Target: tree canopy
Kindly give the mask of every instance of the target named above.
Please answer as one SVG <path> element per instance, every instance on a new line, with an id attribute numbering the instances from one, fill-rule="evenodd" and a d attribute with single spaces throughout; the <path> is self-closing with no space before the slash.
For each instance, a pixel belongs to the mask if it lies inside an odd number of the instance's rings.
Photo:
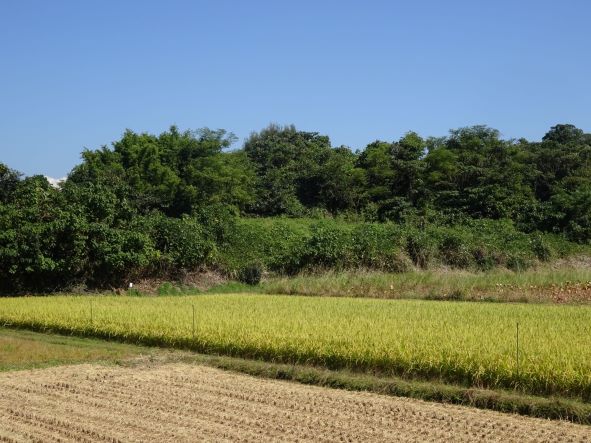
<path id="1" fill-rule="evenodd" d="M 240 214 L 253 217 L 348 217 L 356 220 L 393 222 L 417 225 L 427 222 L 450 224 L 468 220 L 506 220 L 527 234 L 537 231 L 559 234 L 575 242 L 591 244 L 591 135 L 569 124 L 554 125 L 539 142 L 503 139 L 497 130 L 482 125 L 451 130 L 446 137 L 422 137 L 411 131 L 395 141 L 375 140 L 358 152 L 344 146 L 332 146 L 329 137 L 316 132 L 301 131 L 292 126 L 271 125 L 250 135 L 242 147 L 231 149 L 237 138 L 224 130 L 181 131 L 175 126 L 159 135 L 127 131 L 112 146 L 82 151 L 82 161 L 56 189 L 42 176 L 25 177 L 0 162 L 0 270 L 5 277 L 0 282 L 0 291 L 20 287 L 56 288 L 82 281 L 105 285 L 141 270 L 180 270 L 199 266 L 218 243 L 223 244 L 233 217 Z"/>

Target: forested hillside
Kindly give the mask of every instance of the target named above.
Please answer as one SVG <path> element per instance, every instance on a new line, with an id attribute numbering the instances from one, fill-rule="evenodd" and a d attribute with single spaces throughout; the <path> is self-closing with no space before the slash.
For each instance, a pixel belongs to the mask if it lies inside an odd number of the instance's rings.
<path id="1" fill-rule="evenodd" d="M 110 147 L 83 151 L 81 164 L 75 167 L 60 188 L 53 188 L 43 176 L 25 177 L 0 162 L 0 290 L 5 293 L 60 290 L 82 286 L 102 288 L 119 285 L 133 277 L 149 275 L 170 276 L 207 267 L 247 280 L 265 270 L 280 273 L 296 273 L 304 270 L 361 267 L 398 271 L 438 263 L 461 268 L 488 269 L 499 265 L 518 270 L 536 261 L 568 254 L 591 242 L 591 135 L 571 125 L 556 125 L 538 142 L 502 139 L 498 131 L 481 125 L 454 130 L 446 137 L 424 138 L 411 131 L 396 141 L 375 141 L 358 153 L 345 146 L 334 147 L 325 135 L 272 125 L 250 136 L 240 149 L 231 149 L 236 137 L 222 130 L 180 131 L 174 126 L 159 136 L 128 131 Z"/>

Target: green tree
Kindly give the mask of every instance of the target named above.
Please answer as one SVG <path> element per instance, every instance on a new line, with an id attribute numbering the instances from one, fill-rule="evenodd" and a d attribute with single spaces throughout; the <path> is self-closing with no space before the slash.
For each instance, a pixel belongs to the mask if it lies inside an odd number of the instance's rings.
<path id="1" fill-rule="evenodd" d="M 145 133 L 139 134 L 127 130 L 121 139 L 113 144 L 113 150 L 105 147 L 95 151 L 84 151 L 83 163 L 72 171 L 68 180 L 78 183 L 87 182 L 100 182 L 109 186 L 124 188 L 129 198 L 140 212 L 147 213 L 154 209 L 176 217 L 193 212 L 203 206 L 220 202 L 243 209 L 253 202 L 254 172 L 246 156 L 239 152 L 224 152 L 235 140 L 234 136 L 223 130 L 214 131 L 206 128 L 196 131 L 181 132 L 173 125 L 168 131 L 156 136 Z"/>
<path id="2" fill-rule="evenodd" d="M 359 156 L 357 162 L 357 167 L 363 171 L 363 177 L 362 181 L 365 185 L 364 192 L 364 199 L 366 206 L 364 210 L 365 216 L 371 219 L 384 219 L 385 213 L 389 208 L 392 201 L 392 185 L 394 178 L 394 172 L 392 168 L 391 155 L 391 144 L 383 141 L 376 140 L 368 145 Z"/>
<path id="3" fill-rule="evenodd" d="M 448 138 L 430 141 L 429 151 L 425 159 L 427 166 L 425 171 L 427 188 L 435 208 L 444 212 L 460 212 L 472 217 L 493 218 L 507 218 L 518 219 L 521 212 L 530 211 L 535 205 L 535 199 L 530 185 L 531 173 L 526 146 L 520 142 L 502 140 L 498 131 L 484 126 L 475 126 L 451 131 Z"/>
<path id="4" fill-rule="evenodd" d="M 72 284 L 81 278 L 85 264 L 84 220 L 66 204 L 60 191 L 54 189 L 43 176 L 33 176 L 20 181 L 14 191 L 12 201 L 8 204 L 0 204 L 0 272 L 5 277 L 0 284 L 2 290 L 56 290 Z"/>
<path id="5" fill-rule="evenodd" d="M 584 242 L 591 240 L 591 233 L 588 227 L 591 216 L 591 210 L 589 206 L 589 193 L 591 189 L 591 134 L 586 134 L 581 130 L 570 124 L 555 125 L 543 138 L 542 142 L 530 144 L 530 151 L 535 169 L 535 176 L 532 182 L 535 194 L 541 205 L 541 213 L 537 219 L 539 228 L 550 231 L 564 232 L 573 239 Z"/>
<path id="6" fill-rule="evenodd" d="M 583 142 L 584 136 L 585 136 L 584 131 L 580 129 L 571 124 L 559 124 L 552 127 L 544 136 L 542 140 L 548 142 L 555 142 L 559 144 L 579 143 Z"/>
<path id="7" fill-rule="evenodd" d="M 357 211 L 363 207 L 364 201 L 365 176 L 362 168 L 356 167 L 357 155 L 351 151 L 348 147 L 340 147 L 332 150 L 328 158 L 321 168 L 320 174 L 321 178 L 320 182 L 319 201 L 327 210 L 334 214 L 348 210 Z"/>
<path id="8" fill-rule="evenodd" d="M 325 179 L 323 175 L 323 167 L 331 157 L 332 151 L 329 138 L 314 132 L 297 131 L 294 125 L 282 127 L 272 124 L 258 133 L 253 133 L 245 143 L 244 150 L 250 160 L 254 165 L 259 181 L 257 200 L 252 208 L 253 212 L 263 215 L 276 215 L 280 214 L 297 215 L 302 214 L 305 208 L 321 207 L 321 187 Z"/>
<path id="9" fill-rule="evenodd" d="M 0 163 L 0 203 L 6 203 L 10 201 L 15 190 L 22 176 L 23 175 L 19 172 L 11 169 L 3 163 Z"/>

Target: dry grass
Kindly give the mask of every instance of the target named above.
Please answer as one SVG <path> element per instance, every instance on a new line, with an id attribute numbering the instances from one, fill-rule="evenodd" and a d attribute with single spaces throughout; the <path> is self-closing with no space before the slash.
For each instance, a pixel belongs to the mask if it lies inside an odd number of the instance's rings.
<path id="1" fill-rule="evenodd" d="M 565 261 L 517 273 L 509 270 L 496 270 L 488 272 L 472 272 L 463 270 L 441 269 L 426 271 L 415 271 L 397 274 L 368 271 L 327 272 L 322 274 L 272 278 L 263 283 L 259 291 L 271 294 L 288 294 L 361 297 L 399 299 L 448 299 L 481 301 L 570 303 L 591 303 L 591 267 L 582 257 L 577 260 Z"/>
<path id="2" fill-rule="evenodd" d="M 491 441 L 581 442 L 589 441 L 590 428 L 565 422 L 549 421 L 449 405 L 443 405 L 366 393 L 355 393 L 277 381 L 268 381 L 206 367 L 181 364 L 169 364 L 138 368 L 107 367 L 86 365 L 0 374 L 0 441 L 12 442 L 29 441 L 153 441 L 168 442 L 199 441 Z"/>

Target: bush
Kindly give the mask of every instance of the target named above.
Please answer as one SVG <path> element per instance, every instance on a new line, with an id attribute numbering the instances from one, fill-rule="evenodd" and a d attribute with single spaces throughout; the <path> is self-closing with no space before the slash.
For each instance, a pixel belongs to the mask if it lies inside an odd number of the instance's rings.
<path id="1" fill-rule="evenodd" d="M 453 267 L 460 268 L 469 268 L 472 264 L 473 256 L 469 249 L 470 241 L 471 239 L 464 237 L 457 232 L 446 232 L 441 241 L 439 247 L 439 252 L 441 255 L 444 263 Z"/>
<path id="2" fill-rule="evenodd" d="M 315 267 L 337 269 L 341 269 L 346 267 L 351 264 L 351 234 L 350 230 L 346 224 L 340 224 L 332 222 L 319 222 L 311 226 L 311 235 L 306 244 L 304 251 L 304 257 L 303 264 L 307 267 Z"/>
<path id="3" fill-rule="evenodd" d="M 229 275 L 238 275 L 244 267 L 252 263 L 261 263 L 268 271 L 291 276 L 299 272 L 329 269 L 337 270 L 363 268 L 391 272 L 405 272 L 413 266 L 424 268 L 433 267 L 440 263 L 460 269 L 489 270 L 499 266 L 506 266 L 512 269 L 524 269 L 530 266 L 538 259 L 554 255 L 569 255 L 583 248 L 567 241 L 564 237 L 551 234 L 538 234 L 530 235 L 518 231 L 510 220 L 464 220 L 455 225 L 425 224 L 423 230 L 408 224 L 354 222 L 330 219 L 321 220 L 276 218 L 254 219 L 243 218 L 235 221 L 234 228 L 226 234 L 225 241 L 217 246 L 214 263 Z"/>
<path id="4" fill-rule="evenodd" d="M 295 274 L 305 267 L 305 256 L 306 245 L 310 235 L 310 226 L 314 223 L 308 219 L 266 218 L 238 218 L 233 225 L 232 229 L 225 233 L 222 241 L 218 242 L 212 258 L 212 264 L 231 277 L 239 274 L 241 269 L 253 263 L 260 263 L 265 269 L 282 274 Z"/>
<path id="5" fill-rule="evenodd" d="M 462 220 L 456 224 L 426 223 L 421 229 L 409 224 L 353 222 L 341 219 L 235 218 L 227 207 L 219 206 L 204 209 L 194 217 L 170 218 L 160 214 L 115 216 L 99 217 L 92 213 L 90 221 L 84 208 L 72 204 L 68 212 L 62 209 L 58 193 L 42 188 L 48 207 L 22 209 L 15 205 L 0 204 L 0 272 L 8 278 L 0 278 L 0 292 L 7 293 L 56 291 L 74 287 L 105 288 L 116 286 L 145 275 L 177 276 L 189 271 L 205 267 L 214 267 L 228 276 L 250 284 L 257 284 L 264 270 L 282 275 L 291 275 L 306 271 L 355 269 L 362 268 L 387 272 L 404 272 L 415 266 L 426 269 L 441 264 L 463 269 L 488 270 L 501 265 L 516 271 L 525 270 L 537 262 L 589 251 L 584 246 L 568 242 L 563 235 L 540 233 L 529 234 L 518 231 L 511 221 L 503 220 Z"/>
<path id="6" fill-rule="evenodd" d="M 261 264 L 250 264 L 241 269 L 238 275 L 238 280 L 241 282 L 252 286 L 257 285 L 260 283 L 263 271 Z"/>
<path id="7" fill-rule="evenodd" d="M 206 234 L 202 226 L 196 219 L 186 216 L 178 219 L 157 215 L 148 218 L 146 222 L 150 228 L 150 233 L 154 242 L 154 246 L 158 253 L 155 265 L 160 273 L 179 272 L 189 270 L 195 270 L 205 265 L 209 256 L 214 248 L 214 243 Z"/>
<path id="8" fill-rule="evenodd" d="M 151 238 L 147 233 L 137 230 L 113 228 L 102 224 L 93 224 L 89 230 L 89 261 L 88 280 L 91 286 L 105 287 L 113 285 L 117 286 L 145 272 L 157 255 Z"/>
<path id="9" fill-rule="evenodd" d="M 515 272 L 519 272 L 524 271 L 530 268 L 533 264 L 531 260 L 527 257 L 523 255 L 517 254 L 513 254 L 508 257 L 507 263 L 507 267 Z"/>
<path id="10" fill-rule="evenodd" d="M 487 271 L 492 269 L 504 263 L 504 260 L 501 254 L 490 250 L 486 245 L 475 246 L 472 252 L 473 259 L 475 263 L 477 269 L 483 271 Z"/>
<path id="11" fill-rule="evenodd" d="M 552 257 L 553 253 L 552 249 L 548 243 L 544 239 L 541 234 L 537 233 L 537 234 L 532 235 L 531 242 L 531 248 L 533 252 L 540 261 L 549 261 Z"/>
<path id="12" fill-rule="evenodd" d="M 405 272 L 413 265 L 405 254 L 403 248 L 403 243 L 404 237 L 399 225 L 391 223 L 380 224 L 374 223 L 362 223 L 355 227 L 352 232 L 352 250 L 355 264 L 361 267 L 389 272 Z"/>
<path id="13" fill-rule="evenodd" d="M 413 263 L 420 268 L 426 269 L 432 262 L 435 256 L 435 245 L 432 237 L 431 237 L 424 232 L 412 231 L 406 236 L 406 249 Z"/>

